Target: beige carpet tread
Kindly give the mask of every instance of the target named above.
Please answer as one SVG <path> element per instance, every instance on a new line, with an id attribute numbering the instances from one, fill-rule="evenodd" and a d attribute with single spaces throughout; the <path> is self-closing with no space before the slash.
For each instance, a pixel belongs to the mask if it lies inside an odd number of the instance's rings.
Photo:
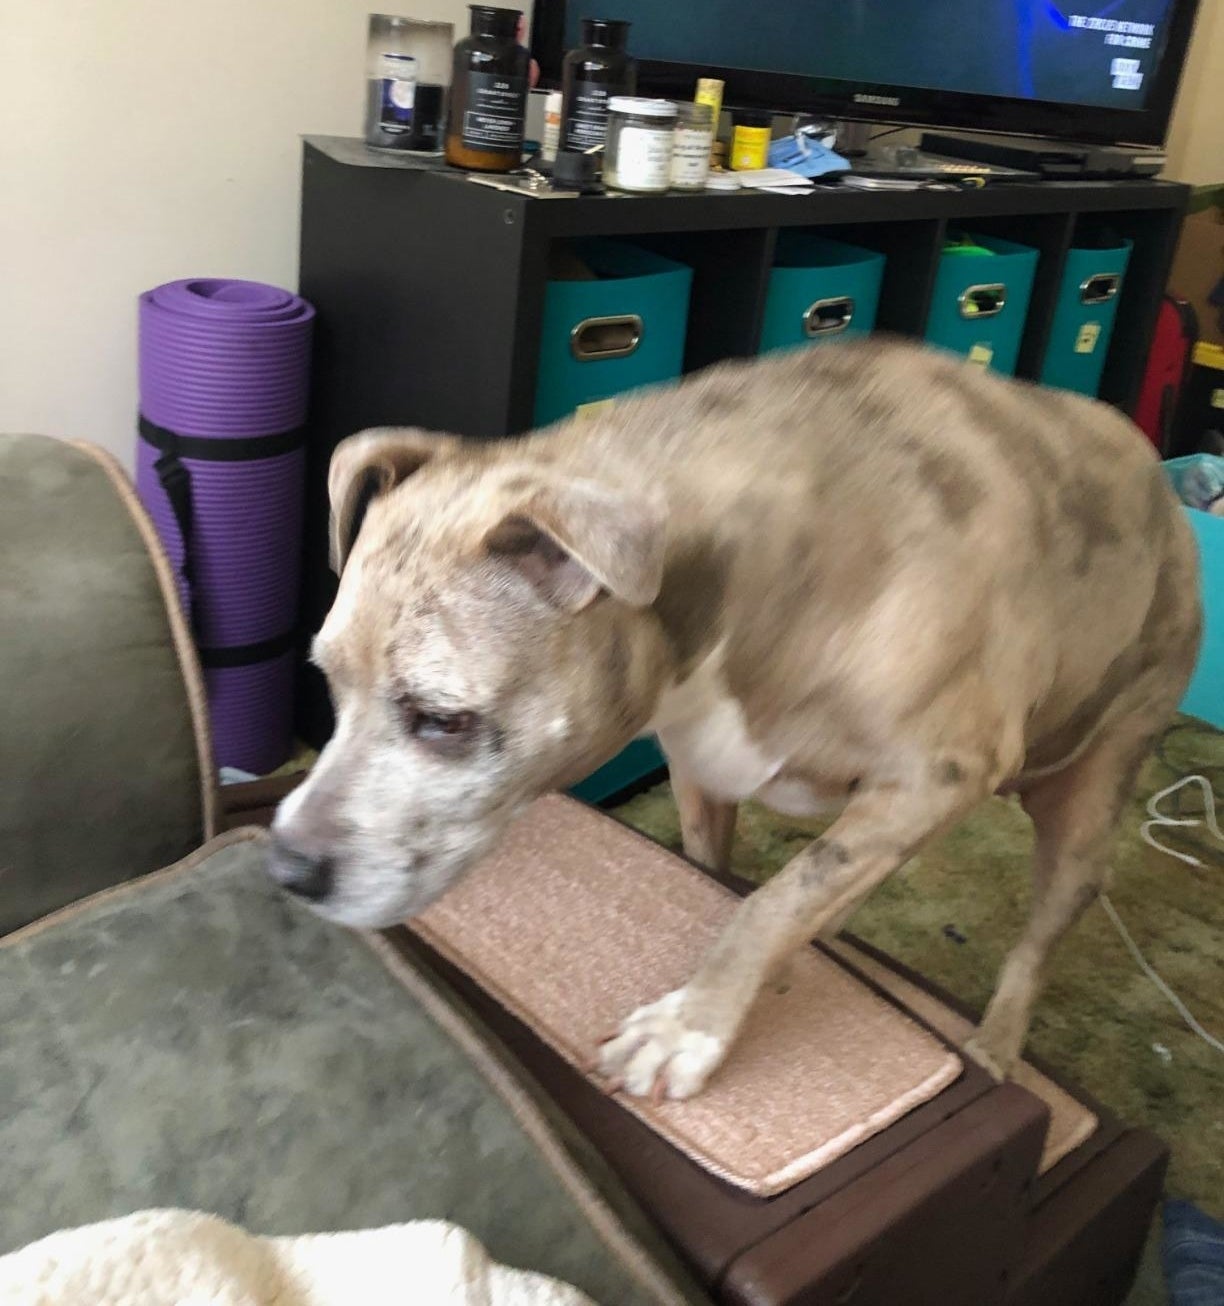
<path id="1" fill-rule="evenodd" d="M 846 941 L 839 939 L 828 946 L 902 1005 L 953 1044 L 961 1045 L 973 1030 L 973 1022 L 951 1009 L 920 987 Z M 1096 1115 L 1074 1097 L 1027 1063 L 1021 1063 L 1013 1077 L 1016 1082 L 1045 1102 L 1050 1112 L 1050 1120 L 1039 1168 L 1043 1174 L 1089 1138 L 1095 1131 L 1099 1123 Z"/>
<path id="2" fill-rule="evenodd" d="M 737 904 L 735 896 L 672 854 L 573 800 L 552 795 L 539 801 L 512 826 L 499 851 L 411 925 L 423 938 L 472 977 L 576 1067 L 584 1067 L 599 1040 L 636 1007 L 682 985 Z M 933 1097 L 962 1073 L 960 1058 L 826 955 L 809 949 L 796 957 L 785 990 L 763 993 L 732 1053 L 701 1094 L 688 1101 L 657 1105 L 626 1097 L 625 1105 L 665 1138 L 713 1173 L 760 1196 L 779 1192 L 810 1175 Z"/>

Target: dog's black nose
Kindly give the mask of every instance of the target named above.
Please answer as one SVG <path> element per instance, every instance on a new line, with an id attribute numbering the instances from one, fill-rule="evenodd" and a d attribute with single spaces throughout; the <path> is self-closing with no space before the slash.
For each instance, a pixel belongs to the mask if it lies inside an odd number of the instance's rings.
<path id="1" fill-rule="evenodd" d="M 268 848 L 267 863 L 268 873 L 276 883 L 296 896 L 311 901 L 318 901 L 329 895 L 333 880 L 333 865 L 329 859 L 311 857 L 290 847 L 274 835 Z"/>

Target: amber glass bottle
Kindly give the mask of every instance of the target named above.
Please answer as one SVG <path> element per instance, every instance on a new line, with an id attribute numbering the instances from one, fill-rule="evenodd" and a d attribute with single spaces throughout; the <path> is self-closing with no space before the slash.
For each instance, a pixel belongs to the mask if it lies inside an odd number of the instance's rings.
<path id="1" fill-rule="evenodd" d="M 493 172 L 508 171 L 520 165 L 524 136 L 529 77 L 529 53 L 516 40 L 521 11 L 470 4 L 471 34 L 456 44 L 445 154 L 448 163 L 462 168 Z"/>
<path id="2" fill-rule="evenodd" d="M 562 68 L 563 103 L 562 108 L 561 149 L 585 151 L 605 143 L 609 98 L 616 96 L 634 95 L 636 87 L 636 66 L 625 50 L 630 23 L 616 20 L 581 19 L 581 45 L 564 56 Z"/>

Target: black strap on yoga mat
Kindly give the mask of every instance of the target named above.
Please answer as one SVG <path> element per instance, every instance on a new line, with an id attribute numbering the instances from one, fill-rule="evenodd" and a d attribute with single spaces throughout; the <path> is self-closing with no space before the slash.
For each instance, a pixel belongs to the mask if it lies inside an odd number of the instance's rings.
<path id="1" fill-rule="evenodd" d="M 169 503 L 179 528 L 182 545 L 181 574 L 190 594 L 192 583 L 191 550 L 192 497 L 190 472 L 172 451 L 163 452 L 154 464 L 154 470 Z"/>
<path id="2" fill-rule="evenodd" d="M 222 669 L 246 666 L 278 658 L 294 648 L 296 640 L 296 631 L 291 631 L 270 639 L 245 645 L 199 649 L 199 655 L 202 666 L 206 669 Z"/>
<path id="3" fill-rule="evenodd" d="M 220 438 L 192 436 L 184 436 L 153 423 L 144 416 L 139 415 L 139 434 L 149 444 L 164 454 L 203 461 L 224 462 L 250 461 L 278 456 L 295 450 L 303 445 L 305 437 L 305 426 L 267 435 Z"/>
<path id="4" fill-rule="evenodd" d="M 154 464 L 154 470 L 167 498 L 179 529 L 183 548 L 181 575 L 190 595 L 192 587 L 191 545 L 192 501 L 190 470 L 183 464 L 182 458 L 218 462 L 252 461 L 282 455 L 301 447 L 304 442 L 305 428 L 301 426 L 269 435 L 226 438 L 184 436 L 151 422 L 142 414 L 137 414 L 140 437 L 161 454 Z M 204 665 L 245 665 L 265 658 L 254 657 L 236 662 Z M 230 653 L 231 649 L 212 652 Z"/>

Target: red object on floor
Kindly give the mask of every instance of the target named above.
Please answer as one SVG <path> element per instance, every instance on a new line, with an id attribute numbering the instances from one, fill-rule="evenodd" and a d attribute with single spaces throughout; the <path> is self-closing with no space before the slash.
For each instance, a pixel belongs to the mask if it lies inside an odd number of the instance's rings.
<path id="1" fill-rule="evenodd" d="M 1166 294 L 1162 302 L 1135 413 L 1135 421 L 1162 456 L 1169 456 L 1178 406 L 1191 366 L 1191 354 L 1198 335 L 1197 315 L 1188 301 Z"/>

